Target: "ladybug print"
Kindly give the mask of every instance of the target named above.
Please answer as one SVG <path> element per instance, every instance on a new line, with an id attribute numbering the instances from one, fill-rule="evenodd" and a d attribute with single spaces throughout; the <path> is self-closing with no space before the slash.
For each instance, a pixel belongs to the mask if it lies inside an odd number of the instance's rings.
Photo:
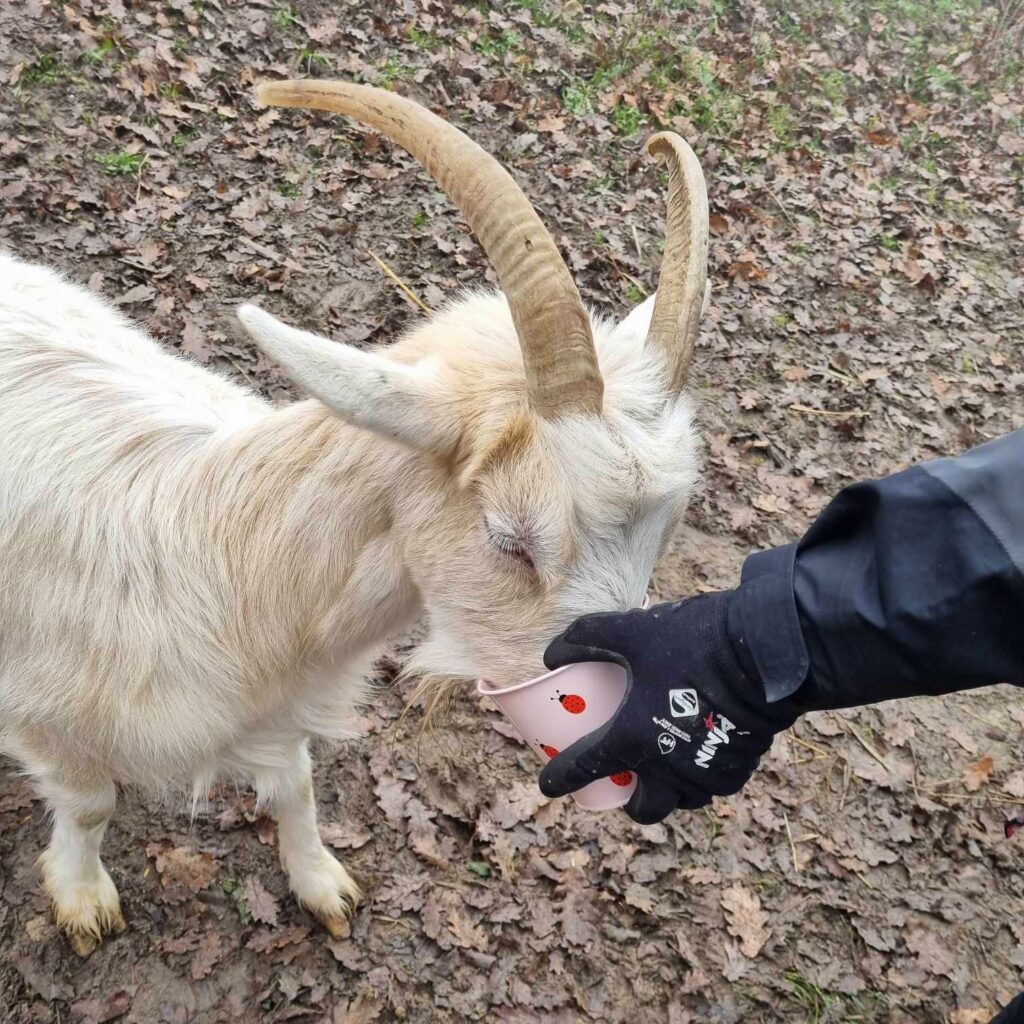
<path id="1" fill-rule="evenodd" d="M 623 787 L 629 786 L 633 781 L 633 773 L 629 771 L 621 771 L 610 776 L 610 779 L 615 785 Z"/>
<path id="2" fill-rule="evenodd" d="M 557 699 L 565 710 L 572 714 L 579 714 L 584 712 L 586 708 L 586 703 L 583 697 L 575 694 L 564 694 L 556 690 L 557 697 L 550 699 Z"/>
<path id="3" fill-rule="evenodd" d="M 558 756 L 559 752 L 557 749 L 547 744 L 539 743 L 540 748 L 547 757 L 552 758 Z"/>

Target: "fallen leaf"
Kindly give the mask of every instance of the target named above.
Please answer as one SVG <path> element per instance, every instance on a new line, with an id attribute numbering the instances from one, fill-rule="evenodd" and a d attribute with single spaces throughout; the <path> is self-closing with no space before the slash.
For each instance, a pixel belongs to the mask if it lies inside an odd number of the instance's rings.
<path id="1" fill-rule="evenodd" d="M 726 915 L 728 932 L 739 939 L 741 952 L 748 958 L 754 958 L 759 954 L 770 936 L 766 926 L 769 918 L 762 908 L 760 898 L 743 887 L 737 884 L 726 890 L 722 896 L 721 903 Z"/>
<path id="2" fill-rule="evenodd" d="M 991 775 L 994 769 L 994 761 L 990 755 L 986 755 L 969 766 L 964 777 L 964 784 L 966 789 L 971 792 L 978 791 Z"/>
<path id="3" fill-rule="evenodd" d="M 565 127 L 567 122 L 565 118 L 548 116 L 540 119 L 537 124 L 537 131 L 544 133 L 552 133 L 562 131 Z"/>
<path id="4" fill-rule="evenodd" d="M 81 1000 L 72 1004 L 70 1010 L 72 1020 L 84 1024 L 105 1024 L 126 1014 L 131 1008 L 131 1000 L 126 991 L 119 990 L 105 997 Z"/>
<path id="5" fill-rule="evenodd" d="M 278 923 L 279 906 L 276 900 L 266 889 L 256 876 L 250 874 L 245 881 L 243 895 L 246 905 L 253 919 L 259 922 L 273 926 Z"/>
<path id="6" fill-rule="evenodd" d="M 196 954 L 192 961 L 191 976 L 193 980 L 198 981 L 208 976 L 222 955 L 223 951 L 221 933 L 216 931 L 207 931 L 201 936 Z"/>
<path id="7" fill-rule="evenodd" d="M 164 887 L 180 884 L 196 892 L 209 887 L 219 870 L 219 866 L 210 854 L 203 852 L 198 852 L 190 847 L 170 847 L 160 843 L 149 843 L 146 848 L 147 855 L 154 859 L 156 868 Z"/>
<path id="8" fill-rule="evenodd" d="M 949 1024 L 988 1024 L 999 1011 L 995 1009 L 967 1008 L 962 1008 L 951 1011 L 949 1017 Z"/>

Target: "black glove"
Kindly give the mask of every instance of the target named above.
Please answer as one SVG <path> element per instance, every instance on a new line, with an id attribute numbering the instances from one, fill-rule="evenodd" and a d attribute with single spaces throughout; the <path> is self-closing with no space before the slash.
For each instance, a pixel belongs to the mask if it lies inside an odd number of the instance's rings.
<path id="1" fill-rule="evenodd" d="M 605 725 L 569 746 L 543 768 L 538 782 L 545 796 L 563 796 L 597 779 L 628 770 L 637 774 L 638 786 L 624 810 L 642 825 L 657 822 L 676 808 L 695 809 L 710 803 L 712 796 L 736 793 L 748 780 L 777 733 L 790 726 L 798 715 L 789 703 L 769 704 L 752 658 L 729 634 L 728 613 L 735 591 L 704 595 L 627 613 L 597 614 L 580 618 L 549 645 L 544 660 L 550 670 L 578 661 L 609 661 L 619 663 L 628 673 L 628 690 L 616 713 Z"/>

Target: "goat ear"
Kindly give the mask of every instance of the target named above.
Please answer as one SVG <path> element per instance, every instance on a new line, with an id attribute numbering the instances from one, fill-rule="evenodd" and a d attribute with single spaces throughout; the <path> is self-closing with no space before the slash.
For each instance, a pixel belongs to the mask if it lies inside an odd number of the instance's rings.
<path id="1" fill-rule="evenodd" d="M 613 330 L 612 338 L 618 345 L 634 344 L 639 340 L 641 344 L 645 341 L 649 332 L 656 296 L 654 292 L 631 310 L 624 320 L 619 323 Z M 707 281 L 705 287 L 705 293 L 701 311 L 702 318 L 706 313 L 710 302 L 711 292 L 711 282 Z"/>
<path id="2" fill-rule="evenodd" d="M 656 293 L 653 293 L 642 302 L 633 308 L 625 318 L 614 328 L 612 336 L 617 345 L 633 345 L 642 346 L 649 331 L 656 297 Z"/>
<path id="3" fill-rule="evenodd" d="M 237 309 L 239 320 L 265 354 L 283 367 L 290 378 L 327 406 L 344 421 L 415 448 L 435 452 L 451 451 L 457 441 L 457 421 L 451 410 L 446 410 L 440 383 L 432 372 L 422 366 L 399 363 L 375 352 L 367 352 L 288 326 L 257 307 L 246 304 Z"/>

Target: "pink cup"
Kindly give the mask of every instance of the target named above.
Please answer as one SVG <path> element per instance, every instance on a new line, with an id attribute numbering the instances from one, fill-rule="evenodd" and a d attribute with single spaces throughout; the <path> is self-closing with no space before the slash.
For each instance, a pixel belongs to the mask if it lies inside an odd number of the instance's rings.
<path id="1" fill-rule="evenodd" d="M 502 688 L 482 679 L 477 682 L 478 693 L 490 697 L 516 728 L 525 742 L 545 763 L 578 739 L 605 724 L 616 711 L 626 692 L 628 682 L 625 670 L 615 663 L 581 662 L 569 665 L 519 684 Z M 628 802 L 636 787 L 636 779 L 632 772 L 622 772 L 615 776 L 598 780 L 571 794 L 578 805 L 589 810 L 607 810 L 622 807 Z M 650 607 L 650 597 L 645 597 L 642 608 Z"/>
<path id="2" fill-rule="evenodd" d="M 617 664 L 597 662 L 583 662 L 569 665 L 531 680 L 505 688 L 497 687 L 485 680 L 478 681 L 476 690 L 494 701 L 543 763 L 581 737 L 597 729 L 611 718 L 626 692 L 627 678 L 625 670 Z M 598 780 L 571 794 L 578 805 L 589 810 L 606 810 L 625 806 L 636 787 L 636 777 L 629 771 Z"/>

